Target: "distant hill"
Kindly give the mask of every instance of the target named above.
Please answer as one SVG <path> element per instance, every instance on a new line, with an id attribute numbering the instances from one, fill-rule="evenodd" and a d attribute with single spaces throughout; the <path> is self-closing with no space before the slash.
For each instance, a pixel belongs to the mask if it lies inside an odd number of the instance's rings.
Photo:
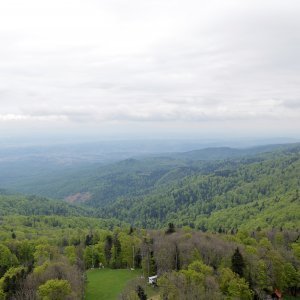
<path id="1" fill-rule="evenodd" d="M 204 230 L 228 230 L 243 227 L 249 228 L 264 227 L 277 227 L 300 228 L 300 145 L 277 147 L 275 151 L 251 156 L 246 156 L 239 160 L 232 159 L 214 163 L 204 164 L 201 172 L 195 172 L 168 186 L 159 186 L 146 195 L 131 197 L 122 197 L 100 211 L 107 216 L 114 216 L 131 223 L 144 227 L 159 227 L 170 222 L 180 225 L 187 225 Z M 210 166 L 209 171 L 205 172 L 205 167 Z"/>
<path id="2" fill-rule="evenodd" d="M 84 215 L 89 213 L 105 218 L 116 218 L 138 226 L 154 228 L 164 226 L 169 222 L 173 222 L 178 225 L 189 225 L 197 228 L 213 230 L 226 230 L 243 226 L 287 226 L 292 227 L 299 226 L 299 184 L 300 164 L 299 160 L 300 144 L 287 144 L 285 145 L 269 145 L 242 149 L 226 148 L 210 148 L 180 153 L 173 153 L 141 158 L 132 158 L 108 165 L 96 165 L 83 167 L 79 169 L 53 173 L 46 176 L 42 173 L 39 179 L 19 181 L 9 187 L 10 189 L 27 194 L 36 194 L 41 196 L 65 200 L 73 204 L 80 203 L 87 209 L 61 202 L 52 202 L 46 199 L 42 206 L 59 207 L 67 213 Z M 39 208 L 40 200 L 34 206 L 29 197 L 19 202 L 24 203 L 25 211 L 33 207 Z M 17 199 L 13 206 L 19 207 Z"/>
<path id="3" fill-rule="evenodd" d="M 97 164 L 78 167 L 74 169 L 56 168 L 52 169 L 46 165 L 44 167 L 51 172 L 45 173 L 42 164 L 38 169 L 34 167 L 32 171 L 29 164 L 23 171 L 28 173 L 25 179 L 21 176 L 14 181 L 5 184 L 3 180 L 0 183 L 0 187 L 27 194 L 36 194 L 42 196 L 59 199 L 64 199 L 74 203 L 79 203 L 83 202 L 95 206 L 101 206 L 113 202 L 120 197 L 143 195 L 147 193 L 161 185 L 168 185 L 176 182 L 186 176 L 211 173 L 223 166 L 225 160 L 236 160 L 231 162 L 233 164 L 244 157 L 253 157 L 259 154 L 267 153 L 271 151 L 281 151 L 295 147 L 300 144 L 289 144 L 285 145 L 272 145 L 255 147 L 243 149 L 237 149 L 224 147 L 218 148 L 208 148 L 200 150 L 178 153 L 174 153 L 159 155 L 153 157 L 133 158 L 128 159 L 108 165 L 103 165 Z"/>
<path id="4" fill-rule="evenodd" d="M 93 211 L 87 207 L 85 208 L 77 206 L 71 205 L 67 203 L 61 201 L 48 199 L 43 197 L 33 196 L 28 196 L 12 194 L 6 192 L 2 190 L 0 193 L 0 216 L 13 215 L 23 215 L 28 216 L 47 215 L 70 216 L 93 216 Z"/>
<path id="5" fill-rule="evenodd" d="M 193 160 L 221 160 L 234 158 L 246 156 L 253 156 L 258 154 L 263 153 L 288 149 L 291 147 L 291 144 L 284 144 L 286 145 L 278 144 L 268 145 L 245 148 L 216 147 L 212 147 L 203 149 L 180 153 L 174 154 L 170 154 L 170 156 L 178 159 Z M 296 145 L 298 144 L 293 144 Z"/>

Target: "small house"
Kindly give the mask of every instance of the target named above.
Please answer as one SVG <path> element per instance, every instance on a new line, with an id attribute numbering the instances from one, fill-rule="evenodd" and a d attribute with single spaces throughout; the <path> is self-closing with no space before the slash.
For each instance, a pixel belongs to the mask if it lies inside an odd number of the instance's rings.
<path id="1" fill-rule="evenodd" d="M 148 283 L 154 285 L 156 285 L 157 281 L 157 277 L 159 276 L 156 275 L 154 276 L 148 277 Z"/>

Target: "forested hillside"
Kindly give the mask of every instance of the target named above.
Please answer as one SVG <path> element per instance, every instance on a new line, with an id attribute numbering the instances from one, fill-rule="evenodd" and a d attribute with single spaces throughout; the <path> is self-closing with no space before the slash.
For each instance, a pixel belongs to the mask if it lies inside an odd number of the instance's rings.
<path id="1" fill-rule="evenodd" d="M 156 294 L 157 299 L 187 300 L 194 299 L 206 300 L 245 299 L 264 299 L 278 289 L 285 296 L 299 293 L 299 277 L 300 255 L 299 232 L 292 230 L 261 230 L 249 231 L 241 230 L 228 234 L 203 232 L 186 227 L 179 229 L 170 224 L 163 230 L 152 230 L 136 229 L 125 225 L 97 219 L 78 217 L 53 216 L 10 216 L 0 217 L 0 300 L 24 300 L 53 299 L 78 300 L 83 298 L 86 284 L 84 274 L 87 269 L 98 268 L 99 273 L 103 269 L 123 269 L 137 268 L 145 276 L 158 275 L 157 287 L 150 287 L 151 292 Z M 138 277 L 123 290 L 119 298 L 124 300 L 139 299 L 138 295 L 144 294 L 150 289 L 146 286 L 147 281 Z"/>
<path id="2" fill-rule="evenodd" d="M 49 215 L 72 216 L 91 216 L 93 213 L 93 211 L 87 207 L 85 208 L 73 205 L 57 200 L 52 200 L 42 197 L 34 196 L 14 195 L 3 193 L 0 196 L 0 215 L 25 215 L 29 216 L 34 215 Z"/>
<path id="3" fill-rule="evenodd" d="M 83 205 L 87 208 L 74 206 L 41 198 L 35 203 L 36 197 L 31 197 L 16 199 L 14 204 L 2 206 L 4 212 L 9 208 L 10 212 L 21 210 L 30 213 L 34 211 L 44 211 L 45 206 L 54 212 L 59 214 L 70 213 L 74 215 L 92 215 L 104 218 L 116 218 L 140 227 L 159 228 L 171 222 L 179 226 L 186 225 L 204 230 L 222 231 L 233 230 L 238 228 L 275 227 L 295 228 L 300 227 L 299 202 L 300 144 L 280 145 L 263 146 L 247 149 L 214 148 L 182 153 L 175 153 L 163 156 L 129 159 L 105 166 L 96 166 L 83 169 L 74 173 L 70 172 L 51 177 L 43 177 L 38 181 L 22 186 L 22 182 L 17 184 L 19 189 L 31 194 L 45 195 L 52 198 L 63 199 L 68 202 Z M 13 202 L 13 196 L 8 199 Z"/>
<path id="4" fill-rule="evenodd" d="M 299 238 L 300 218 L 300 144 L 276 147 L 271 149 L 226 158 L 218 159 L 220 149 L 210 152 L 214 159 L 198 159 L 199 152 L 127 160 L 100 168 L 96 167 L 63 180 L 47 181 L 48 192 L 56 191 L 56 195 L 72 191 L 69 202 L 81 202 L 81 206 L 39 196 L 26 196 L 1 190 L 0 197 L 0 300 L 65 299 L 83 299 L 86 286 L 85 273 L 89 268 L 126 269 L 136 268 L 145 276 L 158 275 L 157 286 L 148 288 L 145 279 L 138 278 L 130 282 L 120 295 L 121 300 L 138 299 L 149 292 L 158 299 L 176 300 L 265 299 L 276 291 L 286 296 L 297 296 L 300 290 L 300 242 Z M 86 197 L 82 204 L 82 194 Z"/>
<path id="5" fill-rule="evenodd" d="M 299 195 L 300 171 L 300 147 L 297 145 L 284 150 L 236 160 L 219 161 L 201 165 L 202 169 L 195 174 L 186 176 L 169 185 L 157 185 L 155 189 L 143 196 L 131 197 L 123 197 L 102 209 L 103 215 L 114 216 L 131 223 L 144 227 L 158 227 L 169 222 L 173 222 L 179 225 L 187 225 L 205 230 L 231 230 L 241 226 L 254 228 L 258 226 L 267 227 L 276 227 L 299 228 L 300 212 L 299 207 L 300 199 Z"/>
<path id="6" fill-rule="evenodd" d="M 233 166 L 240 163 L 242 158 L 248 157 L 248 161 L 244 159 L 243 163 L 249 163 L 253 159 L 262 159 L 258 156 L 263 153 L 278 152 L 297 146 L 297 144 L 286 145 L 273 145 L 242 149 L 224 148 L 209 148 L 195 151 L 179 153 L 173 153 L 135 158 L 128 159 L 123 161 L 107 165 L 101 165 L 96 163 L 93 165 L 88 164 L 80 167 L 71 168 L 61 167 L 61 170 L 57 170 L 57 165 L 52 166 L 48 161 L 45 166 L 44 161 L 40 166 L 36 160 L 32 167 L 28 164 L 22 170 L 22 174 L 17 178 L 8 178 L 12 175 L 5 170 L 9 167 L 4 163 L 4 175 L 0 170 L 0 188 L 7 188 L 13 191 L 28 194 L 34 194 L 56 199 L 64 199 L 71 202 L 83 202 L 89 205 L 101 207 L 106 204 L 114 202 L 118 197 L 144 195 L 150 191 L 159 187 L 176 183 L 189 175 L 195 175 L 208 174 L 218 170 L 223 170 L 230 161 Z M 15 169 L 15 164 L 11 168 Z"/>

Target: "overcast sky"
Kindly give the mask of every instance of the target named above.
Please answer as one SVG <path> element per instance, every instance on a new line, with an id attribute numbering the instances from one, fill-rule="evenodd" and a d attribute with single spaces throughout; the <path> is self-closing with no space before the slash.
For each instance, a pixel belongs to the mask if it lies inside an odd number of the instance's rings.
<path id="1" fill-rule="evenodd" d="M 217 1 L 191 0 L 81 0 L 10 0 L 0 2 L 0 135 L 22 133 L 63 133 L 73 132 L 103 135 L 121 135 L 126 136 L 159 134 L 167 136 L 171 134 L 185 136 L 189 133 L 197 136 L 248 135 L 299 136 L 300 128 L 300 0 L 221 0 Z"/>

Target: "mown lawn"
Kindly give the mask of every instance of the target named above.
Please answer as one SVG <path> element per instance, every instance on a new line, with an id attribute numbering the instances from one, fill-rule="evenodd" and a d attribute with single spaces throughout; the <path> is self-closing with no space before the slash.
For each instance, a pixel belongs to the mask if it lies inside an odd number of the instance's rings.
<path id="1" fill-rule="evenodd" d="M 133 271 L 125 269 L 107 269 L 93 269 L 87 271 L 87 285 L 85 297 L 86 300 L 114 300 L 118 299 L 118 295 L 121 293 L 125 286 L 128 281 L 141 275 L 141 270 L 135 270 Z"/>

